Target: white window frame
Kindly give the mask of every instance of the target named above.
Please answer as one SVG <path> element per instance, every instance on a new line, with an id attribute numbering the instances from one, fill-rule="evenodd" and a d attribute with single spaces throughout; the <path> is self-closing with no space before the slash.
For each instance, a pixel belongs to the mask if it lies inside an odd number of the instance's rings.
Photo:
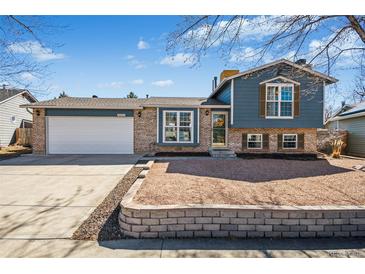
<path id="1" fill-rule="evenodd" d="M 194 113 L 193 111 L 173 110 L 164 110 L 163 113 L 163 138 L 162 142 L 165 143 L 194 143 Z M 177 140 L 175 141 L 166 141 L 165 138 L 165 131 L 166 127 L 173 127 L 171 126 L 166 126 L 166 113 L 177 113 L 177 123 L 176 127 L 177 131 Z M 191 140 L 189 141 L 181 141 L 179 140 L 179 136 L 180 128 L 190 128 L 191 130 Z M 180 126 L 180 113 L 190 113 L 191 117 L 191 122 L 190 126 Z"/>
<path id="2" fill-rule="evenodd" d="M 266 83 L 265 102 L 265 118 L 268 119 L 293 119 L 294 117 L 294 84 L 290 83 Z M 281 98 L 281 88 L 283 87 L 291 87 L 292 89 L 292 100 L 290 101 L 282 101 Z M 281 116 L 281 103 L 284 102 L 290 102 L 292 103 L 292 107 L 291 116 Z M 270 103 L 268 102 L 276 103 L 277 101 L 278 105 L 278 116 L 268 116 L 267 113 L 267 103 Z M 270 87 L 279 87 L 279 89 L 278 100 L 268 100 L 268 88 Z"/>
<path id="3" fill-rule="evenodd" d="M 262 149 L 263 147 L 263 134 L 247 134 L 247 149 Z M 252 136 L 253 135 L 260 135 L 261 138 L 260 147 L 249 147 L 249 142 L 250 136 Z"/>
<path id="4" fill-rule="evenodd" d="M 298 147 L 298 134 L 283 134 L 282 137 L 282 149 L 287 149 L 291 150 L 292 149 L 297 149 Z M 296 136 L 295 147 L 285 148 L 284 146 L 284 142 L 285 136 Z"/>

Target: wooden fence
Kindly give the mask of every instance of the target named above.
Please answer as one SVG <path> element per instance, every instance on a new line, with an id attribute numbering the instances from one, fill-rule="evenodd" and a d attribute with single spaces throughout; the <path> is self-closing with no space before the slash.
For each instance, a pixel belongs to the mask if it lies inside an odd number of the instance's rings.
<path id="1" fill-rule="evenodd" d="M 17 128 L 16 131 L 16 144 L 19 145 L 27 146 L 32 145 L 32 128 Z"/>

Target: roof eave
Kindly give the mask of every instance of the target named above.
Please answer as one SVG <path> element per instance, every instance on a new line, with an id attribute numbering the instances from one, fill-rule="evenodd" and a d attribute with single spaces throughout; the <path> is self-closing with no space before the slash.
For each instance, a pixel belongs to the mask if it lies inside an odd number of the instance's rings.
<path id="1" fill-rule="evenodd" d="M 127 106 L 123 107 L 111 107 L 99 106 L 101 107 L 96 106 L 92 107 L 86 106 L 56 106 L 38 105 L 26 104 L 24 105 L 20 105 L 21 108 L 31 108 L 36 109 L 34 108 L 45 109 L 51 108 L 62 109 L 113 109 L 113 110 L 117 109 L 124 110 L 138 109 L 142 109 L 144 108 L 140 106 L 138 107 L 134 107 L 136 106 L 130 107 Z"/>
<path id="2" fill-rule="evenodd" d="M 280 63 L 285 63 L 289 65 L 308 72 L 309 73 L 313 74 L 325 79 L 327 84 L 332 84 L 338 82 L 338 79 L 334 78 L 335 77 L 328 76 L 322 73 L 318 72 L 312 70 L 284 59 L 282 59 L 254 68 L 223 79 L 210 95 L 208 98 L 212 98 L 220 89 L 226 82 L 235 78 L 241 77 L 247 74 L 256 72 L 256 71 L 264 69 L 268 67 L 276 65 Z"/>

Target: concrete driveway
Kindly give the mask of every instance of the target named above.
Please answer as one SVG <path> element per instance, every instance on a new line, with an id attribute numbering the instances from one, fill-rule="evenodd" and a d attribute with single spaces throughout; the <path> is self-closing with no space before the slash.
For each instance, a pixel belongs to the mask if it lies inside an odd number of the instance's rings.
<path id="1" fill-rule="evenodd" d="M 36 156 L 28 155 L 21 157 L 0 161 L 0 239 L 56 239 L 69 238 L 77 227 L 86 219 L 93 210 L 115 186 L 120 179 L 128 172 L 138 159 L 138 155 L 66 155 Z"/>

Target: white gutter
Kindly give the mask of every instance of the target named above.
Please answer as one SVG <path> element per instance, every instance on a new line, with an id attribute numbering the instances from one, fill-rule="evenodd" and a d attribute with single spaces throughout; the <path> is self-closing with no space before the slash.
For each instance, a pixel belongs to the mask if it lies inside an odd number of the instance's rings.
<path id="1" fill-rule="evenodd" d="M 92 107 L 88 106 L 55 106 L 37 105 L 31 105 L 27 104 L 25 105 L 20 105 L 21 108 L 38 108 L 42 109 L 45 108 L 49 109 L 47 108 L 53 109 L 51 108 L 60 109 L 103 109 L 122 110 L 143 109 L 143 107 L 127 107 L 129 106 L 121 107 L 109 107 L 99 106 L 101 107 L 95 106 Z"/>
<path id="2" fill-rule="evenodd" d="M 357 113 L 354 114 L 351 114 L 343 116 L 337 116 L 330 119 L 325 123 L 327 124 L 329 122 L 341 120 L 344 120 L 354 118 L 365 116 L 365 111 Z"/>

